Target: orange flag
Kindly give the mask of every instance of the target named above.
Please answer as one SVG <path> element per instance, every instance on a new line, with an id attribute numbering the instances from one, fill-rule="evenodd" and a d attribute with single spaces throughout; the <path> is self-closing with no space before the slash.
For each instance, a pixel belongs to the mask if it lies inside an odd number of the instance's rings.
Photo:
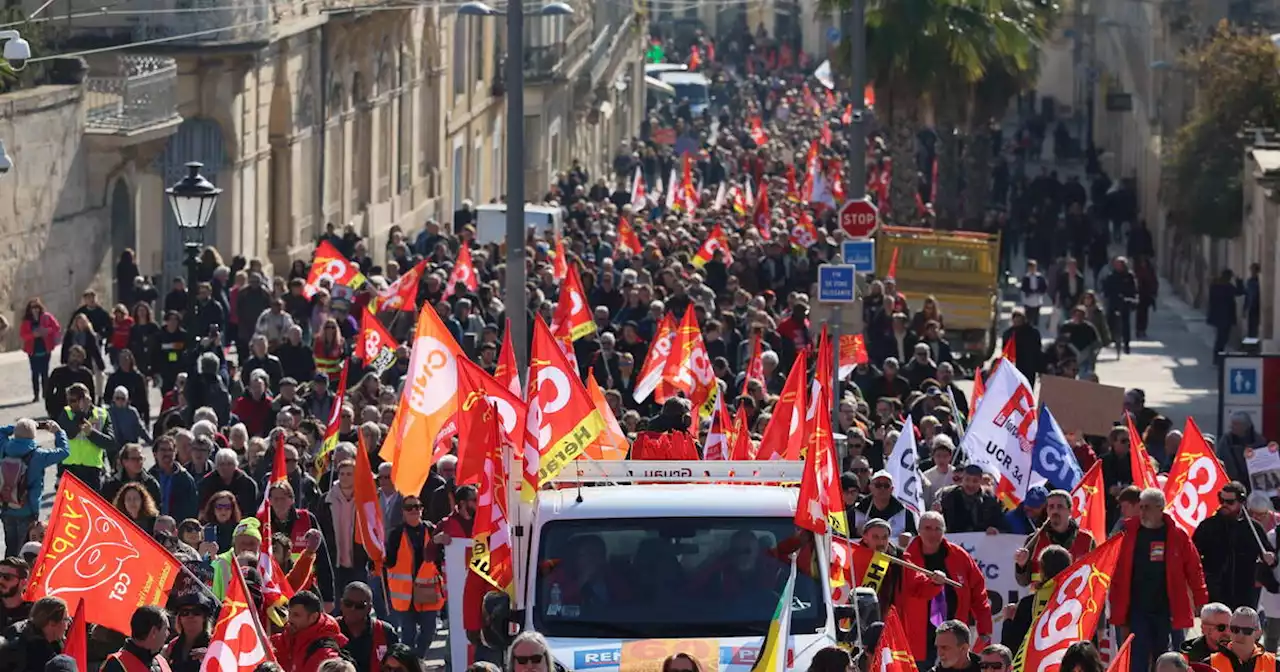
<path id="1" fill-rule="evenodd" d="M 563 352 L 541 317 L 537 316 L 534 323 L 534 336 L 530 361 L 527 423 L 524 442 L 525 473 L 521 491 L 523 500 L 533 501 L 537 489 L 551 481 L 605 431 L 605 422 L 592 403 L 581 380 L 570 366 Z"/>
<path id="2" fill-rule="evenodd" d="M 445 288 L 443 297 L 448 298 L 455 293 L 457 284 L 462 284 L 470 291 L 476 291 L 478 287 L 478 278 L 472 260 L 471 248 L 465 243 L 460 246 L 454 266 Z"/>
<path id="3" fill-rule="evenodd" d="M 372 563 L 375 572 L 380 573 L 386 556 L 385 547 L 386 530 L 384 525 L 382 508 L 363 432 L 358 430 L 358 446 L 355 469 L 354 498 L 355 502 L 355 541 L 364 548 Z"/>
<path id="4" fill-rule="evenodd" d="M 642 253 L 643 247 L 634 228 L 626 217 L 621 217 L 617 226 L 617 246 L 615 250 L 615 257 L 620 252 L 625 252 L 631 255 L 637 255 Z"/>
<path id="5" fill-rule="evenodd" d="M 625 459 L 630 448 L 630 444 L 615 415 L 608 403 L 604 393 L 597 381 L 592 367 L 587 376 L 586 383 L 587 390 L 593 405 L 605 421 L 605 430 L 601 433 L 600 437 L 587 448 L 587 455 L 593 459 L 600 460 L 621 460 Z"/>
<path id="6" fill-rule="evenodd" d="M 731 459 L 736 461 L 756 459 L 755 449 L 751 441 L 747 415 L 745 407 L 740 404 L 734 418 L 733 431 L 733 442 L 731 452 Z"/>
<path id="7" fill-rule="evenodd" d="M 762 354 L 762 336 L 754 336 L 752 343 L 752 354 L 746 368 L 741 395 L 746 397 L 749 381 L 754 380 L 759 381 L 763 386 L 765 382 L 764 377 Z"/>
<path id="8" fill-rule="evenodd" d="M 1002 347 L 1001 356 L 1012 364 L 1016 366 L 1017 362 L 1016 357 L 1016 334 L 1011 332 L 1008 340 L 1003 343 Z"/>
<path id="9" fill-rule="evenodd" d="M 508 317 L 504 331 L 504 337 L 496 368 L 493 376 L 498 383 L 518 398 L 523 398 L 523 390 L 517 370 L 517 365 L 514 350 L 511 339 L 510 322 Z"/>
<path id="10" fill-rule="evenodd" d="M 1022 670 L 1057 672 L 1062 654 L 1071 643 L 1091 639 L 1103 614 L 1111 581 L 1116 567 L 1123 534 L 1118 534 L 1077 560 L 1053 581 L 1054 587 L 1047 603 L 1038 617 L 1034 620 L 1019 656 L 1023 659 Z"/>
<path id="11" fill-rule="evenodd" d="M 397 412 L 380 452 L 382 458 L 393 463 L 392 480 L 399 492 L 406 495 L 419 493 L 428 476 L 430 468 L 441 453 L 436 439 L 455 414 L 457 406 L 457 360 L 463 356 L 461 349 L 441 321 L 435 310 L 425 309 L 420 312 L 406 379 Z"/>
<path id="12" fill-rule="evenodd" d="M 416 308 L 417 294 L 421 278 L 427 262 L 424 260 L 402 274 L 384 290 L 380 292 L 370 303 L 370 309 L 376 312 L 388 310 L 396 310 L 408 312 L 413 312 Z"/>
<path id="13" fill-rule="evenodd" d="M 88 662 L 86 623 L 84 611 L 86 600 L 80 600 L 75 609 L 73 620 L 68 628 L 64 645 L 63 653 L 76 661 L 77 670 L 88 670 Z"/>
<path id="14" fill-rule="evenodd" d="M 842 334 L 839 339 L 840 354 L 839 371 L 838 375 L 841 380 L 846 379 L 853 371 L 858 364 L 869 362 L 869 355 L 866 348 L 864 334 Z"/>
<path id="15" fill-rule="evenodd" d="M 1130 648 L 1134 635 L 1130 633 L 1122 645 L 1119 651 L 1111 661 L 1107 668 L 1107 672 L 1128 672 L 1131 668 L 1131 655 Z"/>
<path id="16" fill-rule="evenodd" d="M 802 422 L 809 437 L 807 454 L 804 459 L 804 469 L 799 491 L 795 519 L 795 525 L 821 535 L 829 532 L 848 538 L 849 532 L 837 470 L 837 460 L 830 421 L 831 393 L 828 373 L 826 386 L 819 385 L 817 401 L 812 405 L 813 418 Z M 827 356 L 825 362 L 831 362 L 829 339 L 823 337 Z M 805 412 L 805 407 L 802 403 L 796 407 L 798 411 Z M 798 363 L 803 372 L 804 359 L 798 358 Z"/>
<path id="17" fill-rule="evenodd" d="M 1097 461 L 1087 472 L 1071 493 L 1073 505 L 1072 517 L 1079 522 L 1080 529 L 1090 532 L 1095 540 L 1103 539 L 1107 536 L 1104 481 L 1101 469 L 1101 461 Z"/>
<path id="18" fill-rule="evenodd" d="M 262 662 L 275 661 L 271 646 L 258 619 L 257 610 L 240 571 L 232 571 L 228 581 L 227 593 L 223 601 L 201 668 L 201 672 L 253 672 Z"/>
<path id="19" fill-rule="evenodd" d="M 797 354 L 780 396 L 766 425 L 756 455 L 757 460 L 799 459 L 804 416 L 806 412 L 807 358 L 805 351 Z"/>
<path id="20" fill-rule="evenodd" d="M 567 275 L 569 266 L 562 240 L 558 236 L 555 241 L 553 257 L 553 275 L 558 281 L 563 281 Z"/>
<path id="21" fill-rule="evenodd" d="M 597 327 L 587 301 L 587 295 L 584 290 L 576 267 L 570 267 L 560 287 L 560 292 L 552 319 L 551 330 L 554 335 L 564 341 L 575 341 L 596 332 Z"/>
<path id="22" fill-rule="evenodd" d="M 309 300 L 326 280 L 331 288 L 346 287 L 353 290 L 366 283 L 366 278 L 355 265 L 350 262 L 337 248 L 327 241 L 323 241 L 317 245 L 310 270 L 304 286 L 304 294 Z"/>
<path id="23" fill-rule="evenodd" d="M 638 403 L 644 403 L 651 394 L 657 393 L 656 399 L 661 403 L 674 392 L 668 393 L 663 379 L 666 363 L 674 345 L 674 339 L 676 331 L 674 319 L 670 313 L 666 313 L 659 323 L 641 368 L 632 398 Z"/>
<path id="24" fill-rule="evenodd" d="M 83 600 L 95 603 L 95 623 L 122 632 L 129 632 L 130 619 L 136 607 L 146 605 L 164 606 L 181 567 L 178 561 L 152 537 L 118 511 L 100 495 L 69 472 L 62 474 L 40 553 L 32 570 L 23 600 L 33 602 L 44 597 L 60 597 L 73 609 Z"/>
<path id="25" fill-rule="evenodd" d="M 1189 417 L 1185 421 L 1183 436 L 1165 486 L 1167 511 L 1188 534 L 1192 533 L 1201 522 L 1216 510 L 1217 502 L 1213 498 L 1230 479 L 1204 438 L 1193 418 Z"/>
<path id="26" fill-rule="evenodd" d="M 1126 424 L 1130 441 L 1130 451 L 1129 451 L 1131 471 L 1134 485 L 1142 489 L 1158 487 L 1157 475 L 1151 459 L 1133 422 L 1132 415 L 1126 412 Z"/>
<path id="27" fill-rule="evenodd" d="M 980 401 L 985 393 L 985 376 L 980 366 L 976 371 L 972 390 L 972 394 L 969 400 L 969 406 L 967 418 L 971 419 L 974 417 Z M 997 359 L 993 364 L 989 373 L 993 373 L 995 369 L 999 364 L 1001 360 Z"/>
<path id="28" fill-rule="evenodd" d="M 389 333 L 371 309 L 362 312 L 360 337 L 354 345 L 354 356 L 380 375 L 394 364 L 396 357 L 395 353 L 399 345 Z"/>
<path id="29" fill-rule="evenodd" d="M 884 627 L 874 655 L 872 661 L 871 672 L 917 672 L 917 667 L 903 626 L 899 618 L 895 607 L 891 607 L 884 621 Z"/>

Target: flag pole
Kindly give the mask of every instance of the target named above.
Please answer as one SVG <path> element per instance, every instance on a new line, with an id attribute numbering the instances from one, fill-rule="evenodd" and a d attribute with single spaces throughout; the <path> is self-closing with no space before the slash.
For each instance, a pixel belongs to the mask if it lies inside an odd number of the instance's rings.
<path id="1" fill-rule="evenodd" d="M 962 584 L 948 577 L 937 574 L 925 568 L 887 553 L 880 554 L 890 563 L 924 574 L 931 577 L 936 577 L 948 586 L 959 589 L 964 587 Z"/>

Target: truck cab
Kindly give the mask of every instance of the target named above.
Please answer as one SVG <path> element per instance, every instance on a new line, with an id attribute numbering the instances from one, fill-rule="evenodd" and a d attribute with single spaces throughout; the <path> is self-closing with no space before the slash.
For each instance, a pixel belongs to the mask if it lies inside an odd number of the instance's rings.
<path id="1" fill-rule="evenodd" d="M 775 484 L 799 482 L 802 462 L 578 462 L 560 475 L 560 488 L 540 491 L 534 504 L 522 507 L 531 514 L 527 535 L 513 534 L 513 539 L 528 539 L 528 549 L 515 551 L 520 628 L 536 630 L 548 639 L 555 660 L 568 670 L 616 670 L 635 648 L 626 645 L 648 640 L 694 641 L 718 660 L 720 669 L 751 670 L 790 574 L 790 547 L 803 533 L 793 523 L 799 488 Z M 805 669 L 815 652 L 838 641 L 825 549 L 818 543 L 818 576 L 797 571 L 787 655 L 792 668 Z"/>

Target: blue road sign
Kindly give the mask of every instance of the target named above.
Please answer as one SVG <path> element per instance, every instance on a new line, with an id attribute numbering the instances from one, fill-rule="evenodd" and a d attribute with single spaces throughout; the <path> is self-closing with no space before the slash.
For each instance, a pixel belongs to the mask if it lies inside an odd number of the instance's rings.
<path id="1" fill-rule="evenodd" d="M 1232 368 L 1228 374 L 1229 388 L 1229 393 L 1233 395 L 1252 395 L 1258 393 L 1257 368 Z"/>
<path id="2" fill-rule="evenodd" d="M 838 43 L 841 38 L 841 32 L 839 28 L 832 26 L 827 29 L 826 35 L 829 42 L 833 44 Z"/>
<path id="3" fill-rule="evenodd" d="M 875 254 L 875 240 L 848 240 L 842 242 L 842 255 L 844 263 L 853 265 L 863 273 L 876 273 Z"/>
<path id="4" fill-rule="evenodd" d="M 847 303 L 856 301 L 856 267 L 851 264 L 836 265 L 832 264 L 824 264 L 819 266 L 818 273 L 818 292 L 817 301 L 824 302 Z"/>

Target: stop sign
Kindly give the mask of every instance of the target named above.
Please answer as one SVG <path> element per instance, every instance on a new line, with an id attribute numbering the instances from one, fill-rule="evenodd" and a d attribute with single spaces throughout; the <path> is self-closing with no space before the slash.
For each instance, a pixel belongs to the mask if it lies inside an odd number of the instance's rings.
<path id="1" fill-rule="evenodd" d="M 839 223 L 843 230 L 853 239 L 865 239 L 870 238 L 878 223 L 878 211 L 875 205 L 868 200 L 863 199 L 851 201 L 842 206 L 839 212 Z"/>

